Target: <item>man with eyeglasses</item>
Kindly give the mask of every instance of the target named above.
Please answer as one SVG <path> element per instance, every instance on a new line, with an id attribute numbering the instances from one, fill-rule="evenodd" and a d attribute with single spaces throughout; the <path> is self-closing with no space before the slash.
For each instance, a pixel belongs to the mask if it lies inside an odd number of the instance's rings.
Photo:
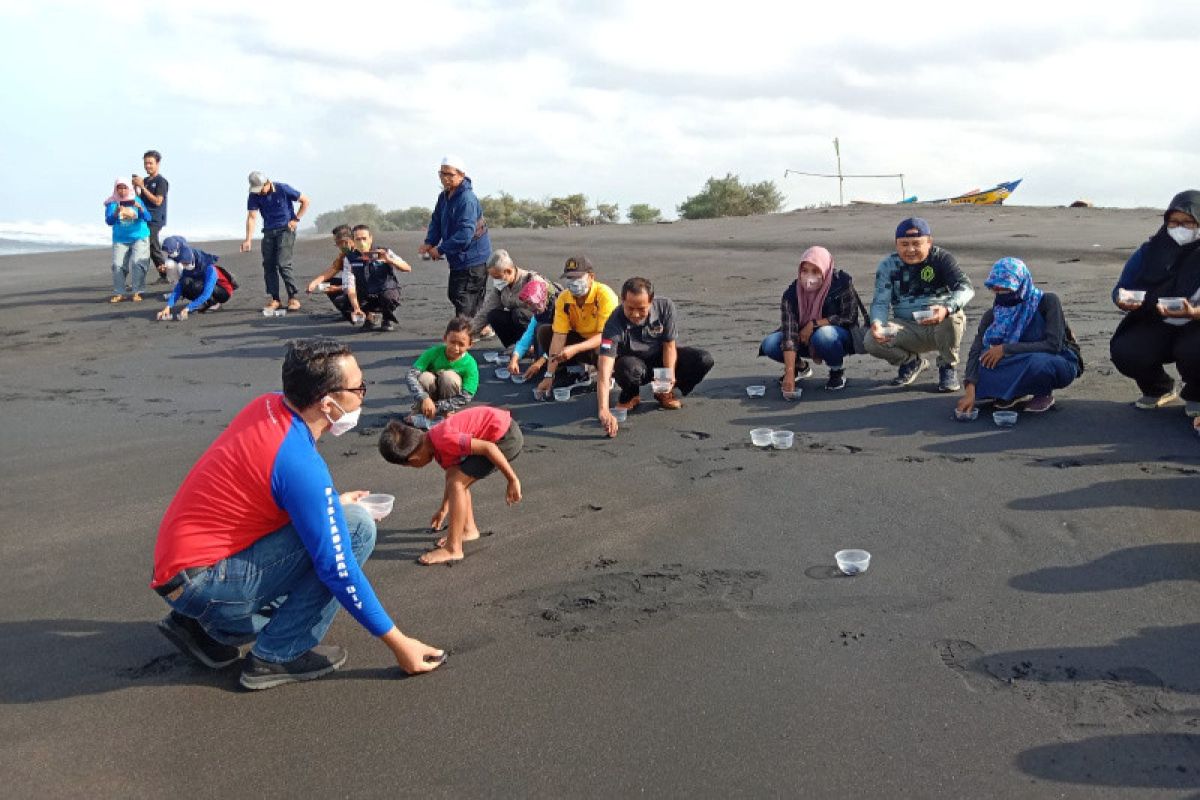
<path id="1" fill-rule="evenodd" d="M 240 252 L 250 252 L 258 214 L 262 212 L 263 222 L 262 261 L 266 291 L 270 298 L 264 310 L 281 309 L 280 282 L 282 278 L 288 295 L 286 310 L 295 311 L 301 307 L 297 288 L 292 270 L 292 256 L 297 227 L 310 206 L 310 199 L 298 190 L 285 183 L 271 181 L 263 172 L 255 171 L 248 175 L 249 187 L 245 236 L 240 248 Z M 293 208 L 295 203 L 299 204 L 299 209 Z"/>
<path id="2" fill-rule="evenodd" d="M 315 443 L 326 431 L 337 437 L 355 427 L 367 391 L 362 372 L 348 347 L 332 339 L 308 339 L 289 342 L 282 370 L 283 393 L 264 394 L 249 403 L 192 467 L 161 520 L 154 556 L 152 587 L 173 610 L 157 626 L 182 652 L 215 670 L 239 661 L 242 647 L 251 645 L 240 672 L 241 686 L 254 690 L 318 678 L 341 667 L 348 657 L 343 647 L 319 645 L 340 604 L 365 628 L 384 642 L 407 674 L 426 672 L 440 664 L 444 653 L 398 631 L 360 568 L 376 544 L 376 524 L 359 502 L 367 491 L 338 492 Z"/>
<path id="3" fill-rule="evenodd" d="M 486 264 L 491 254 L 491 244 L 481 205 L 474 192 L 464 161 L 459 156 L 445 156 L 437 173 L 443 189 L 437 200 L 424 242 L 418 249 L 420 255 L 435 260 L 445 257 L 449 267 L 448 298 L 454 306 L 456 316 L 473 317 L 484 295 L 487 278 Z"/>

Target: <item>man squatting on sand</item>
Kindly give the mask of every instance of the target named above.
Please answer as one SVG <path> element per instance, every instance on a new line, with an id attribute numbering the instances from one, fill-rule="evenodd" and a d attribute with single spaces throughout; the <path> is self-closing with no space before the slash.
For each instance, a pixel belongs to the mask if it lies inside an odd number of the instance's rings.
<path id="1" fill-rule="evenodd" d="M 246 235 L 240 247 L 241 252 L 250 252 L 257 216 L 261 212 L 263 221 L 262 258 L 265 287 L 270 299 L 265 308 L 273 310 L 281 308 L 280 281 L 282 277 L 288 295 L 287 310 L 299 310 L 298 290 L 292 273 L 292 254 L 295 241 L 295 232 L 310 203 L 308 197 L 285 183 L 271 181 L 263 172 L 255 171 L 249 174 L 249 193 L 247 201 Z M 299 210 L 294 209 L 294 203 L 299 203 Z"/>
<path id="2" fill-rule="evenodd" d="M 957 372 L 960 344 L 965 328 L 964 308 L 974 295 L 973 287 L 950 252 L 934 245 L 928 221 L 913 216 L 902 221 L 895 230 L 896 252 L 884 258 L 877 268 L 873 300 L 870 308 L 871 330 L 866 342 L 867 352 L 900 368 L 892 386 L 910 385 L 928 363 L 920 354 L 936 350 L 939 370 L 938 390 L 942 392 L 959 391 Z M 884 326 L 894 317 L 895 332 L 891 335 Z"/>
<path id="3" fill-rule="evenodd" d="M 565 290 L 557 296 L 552 324 L 539 326 L 536 333 L 539 349 L 548 354 L 545 376 L 536 388 L 535 395 L 541 399 L 548 399 L 553 388 L 575 385 L 590 385 L 596 377 L 586 371 L 594 370 L 605 324 L 620 302 L 610 287 L 595 280 L 595 270 L 592 262 L 584 255 L 567 258 L 561 278 Z M 560 367 L 575 366 L 583 369 L 586 375 L 581 380 L 575 381 L 567 370 Z"/>
<path id="4" fill-rule="evenodd" d="M 327 466 L 315 447 L 322 434 L 342 435 L 356 425 L 367 390 L 362 371 L 347 346 L 329 339 L 309 339 L 290 342 L 282 368 L 283 392 L 262 395 L 249 403 L 192 467 L 165 513 L 158 532 L 151 586 L 172 609 L 158 627 L 178 648 L 212 669 L 219 669 L 238 661 L 241 646 L 252 645 L 241 671 L 241 686 L 253 690 L 317 678 L 339 668 L 348 656 L 342 647 L 321 645 L 339 603 L 364 627 L 391 649 L 399 666 L 407 673 L 427 672 L 439 664 L 445 653 L 401 633 L 382 606 L 360 566 L 376 545 L 376 525 L 358 502 L 366 491 L 336 492 Z"/>
<path id="5" fill-rule="evenodd" d="M 670 299 L 656 296 L 651 281 L 640 276 L 626 280 L 621 289 L 621 303 L 609 317 L 604 327 L 599 351 L 597 392 L 599 421 L 611 438 L 617 435 L 619 422 L 609 409 L 610 379 L 614 378 L 620 389 L 617 408 L 629 412 L 639 404 L 641 387 L 652 381 L 655 368 L 665 368 L 671 371 L 670 387 L 653 395 L 663 409 L 680 409 L 683 403 L 673 394 L 676 386 L 685 397 L 701 382 L 714 365 L 711 354 L 699 348 L 677 346 L 676 306 Z"/>

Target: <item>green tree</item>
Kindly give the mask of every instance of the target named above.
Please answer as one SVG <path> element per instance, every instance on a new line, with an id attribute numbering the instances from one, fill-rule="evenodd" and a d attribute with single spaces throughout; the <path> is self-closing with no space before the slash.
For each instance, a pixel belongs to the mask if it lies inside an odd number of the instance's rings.
<path id="1" fill-rule="evenodd" d="M 366 224 L 375 232 L 386 231 L 393 231 L 398 230 L 384 215 L 377 205 L 369 203 L 363 203 L 344 206 L 340 209 L 323 213 L 317 216 L 315 224 L 318 231 L 325 233 L 338 225 L 345 224 L 353 225 Z"/>
<path id="2" fill-rule="evenodd" d="M 384 218 L 395 230 L 408 231 L 422 231 L 428 227 L 432 213 L 431 209 L 418 206 L 414 206 L 406 209 L 398 209 L 386 212 Z"/>
<path id="3" fill-rule="evenodd" d="M 630 223 L 635 224 L 645 224 L 658 222 L 661 218 L 661 210 L 644 203 L 632 204 L 627 211 L 627 217 Z"/>
<path id="4" fill-rule="evenodd" d="M 598 203 L 595 209 L 595 213 L 593 219 L 597 224 L 611 224 L 616 223 L 619 219 L 619 204 Z"/>
<path id="5" fill-rule="evenodd" d="M 589 210 L 586 196 L 582 194 L 573 194 L 568 196 L 551 198 L 549 202 L 549 208 L 560 220 L 559 224 L 567 226 L 582 225 L 587 219 Z"/>
<path id="6" fill-rule="evenodd" d="M 729 173 L 723 178 L 710 177 L 701 192 L 686 199 L 677 209 L 683 219 L 702 219 L 778 212 L 783 207 L 783 197 L 772 181 L 765 181 L 757 184 L 743 185 L 736 174 Z"/>

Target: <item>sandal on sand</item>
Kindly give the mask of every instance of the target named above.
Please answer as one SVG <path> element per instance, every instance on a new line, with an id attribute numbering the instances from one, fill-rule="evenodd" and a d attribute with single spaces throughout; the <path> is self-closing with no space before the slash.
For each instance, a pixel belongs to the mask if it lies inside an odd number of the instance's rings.
<path id="1" fill-rule="evenodd" d="M 264 307 L 264 311 L 273 311 L 278 309 L 282 306 L 278 300 L 271 299 Z"/>
<path id="2" fill-rule="evenodd" d="M 298 298 L 293 297 L 288 300 L 287 306 L 287 310 L 292 311 L 297 311 L 301 309 L 301 304 Z"/>
<path id="3" fill-rule="evenodd" d="M 124 299 L 123 295 L 116 294 L 111 296 L 108 302 L 113 304 L 122 302 Z"/>

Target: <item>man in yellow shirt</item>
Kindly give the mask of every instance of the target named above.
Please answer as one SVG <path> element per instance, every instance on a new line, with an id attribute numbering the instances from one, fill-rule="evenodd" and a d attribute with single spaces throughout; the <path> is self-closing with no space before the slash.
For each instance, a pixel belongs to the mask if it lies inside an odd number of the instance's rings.
<path id="1" fill-rule="evenodd" d="M 594 266 L 586 256 L 579 255 L 566 259 L 561 281 L 566 290 L 558 294 L 552 323 L 540 326 L 536 331 L 540 348 L 550 356 L 545 376 L 536 389 L 537 395 L 545 397 L 554 386 L 586 386 L 595 382 L 595 368 L 603 330 L 609 316 L 620 303 L 612 288 L 595 280 Z M 569 367 L 581 368 L 584 374 L 580 375 Z"/>

